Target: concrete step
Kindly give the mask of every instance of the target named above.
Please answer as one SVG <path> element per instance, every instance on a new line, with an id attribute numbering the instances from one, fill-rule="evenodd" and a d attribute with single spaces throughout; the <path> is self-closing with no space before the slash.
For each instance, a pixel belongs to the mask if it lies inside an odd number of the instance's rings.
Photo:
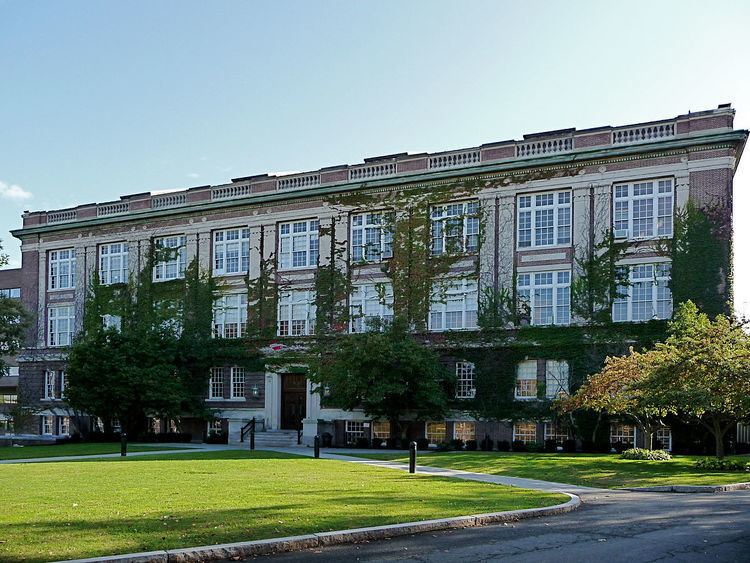
<path id="1" fill-rule="evenodd" d="M 256 447 L 261 447 L 265 446 L 272 447 L 288 447 L 297 445 L 297 432 L 285 430 L 270 430 L 270 431 L 255 432 L 255 443 Z M 230 436 L 230 444 L 240 444 L 239 436 Z M 250 437 L 246 434 L 244 444 L 249 444 Z"/>

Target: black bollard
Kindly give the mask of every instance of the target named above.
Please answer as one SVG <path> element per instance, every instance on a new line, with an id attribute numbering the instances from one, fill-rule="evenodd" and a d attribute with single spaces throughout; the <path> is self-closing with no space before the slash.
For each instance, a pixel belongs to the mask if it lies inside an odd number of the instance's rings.
<path id="1" fill-rule="evenodd" d="M 251 451 L 255 449 L 255 426 L 253 423 L 253 425 L 250 432 L 250 449 Z"/>
<path id="2" fill-rule="evenodd" d="M 416 473 L 416 466 L 417 444 L 415 441 L 411 441 L 409 448 L 409 473 Z"/>
<path id="3" fill-rule="evenodd" d="M 314 458 L 319 460 L 320 456 L 320 435 L 316 435 L 314 438 Z"/>
<path id="4" fill-rule="evenodd" d="M 124 431 L 121 434 L 121 456 L 124 457 L 127 455 L 127 435 Z"/>

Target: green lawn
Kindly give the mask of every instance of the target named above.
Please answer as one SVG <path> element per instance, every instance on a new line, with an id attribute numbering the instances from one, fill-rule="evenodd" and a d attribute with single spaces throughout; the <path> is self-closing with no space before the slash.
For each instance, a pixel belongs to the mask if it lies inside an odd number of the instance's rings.
<path id="1" fill-rule="evenodd" d="M 676 456 L 672 460 L 659 462 L 647 461 L 624 460 L 615 455 L 589 454 L 543 454 L 487 452 L 450 452 L 418 455 L 418 464 L 485 473 L 537 479 L 577 485 L 606 488 L 623 488 L 681 484 L 702 485 L 715 485 L 750 481 L 750 474 L 738 472 L 713 472 L 696 469 L 694 465 L 699 456 Z M 364 452 L 359 457 L 394 460 L 408 462 L 408 456 L 396 454 L 371 454 Z"/>
<path id="2" fill-rule="evenodd" d="M 337 461 L 311 459 L 269 452 L 219 451 L 190 454 L 150 456 L 121 460 L 0 465 L 0 481 L 5 492 L 0 517 L 0 561 L 44 561 L 259 539 L 322 531 L 557 504 L 566 501 L 568 497 L 468 481 L 431 477 Z"/>
<path id="3" fill-rule="evenodd" d="M 65 456 L 120 453 L 120 443 L 80 443 L 78 444 L 42 445 L 17 447 L 5 446 L 0 447 L 0 460 L 26 459 L 35 458 Z M 170 450 L 183 449 L 179 447 L 168 447 L 158 444 L 148 445 L 128 444 L 128 452 Z"/>

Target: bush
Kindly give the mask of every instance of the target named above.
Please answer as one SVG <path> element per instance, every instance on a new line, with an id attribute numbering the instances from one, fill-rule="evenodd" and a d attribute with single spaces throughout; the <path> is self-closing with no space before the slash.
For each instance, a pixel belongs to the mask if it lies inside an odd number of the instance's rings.
<path id="1" fill-rule="evenodd" d="M 633 445 L 631 444 L 619 441 L 617 442 L 611 444 L 611 445 L 614 450 L 619 454 L 620 454 L 627 449 L 629 449 L 633 448 Z"/>
<path id="2" fill-rule="evenodd" d="M 696 467 L 700 469 L 715 471 L 750 471 L 750 467 L 748 464 L 747 460 L 724 458 L 714 458 L 708 457 L 698 460 L 696 463 Z"/>
<path id="3" fill-rule="evenodd" d="M 527 451 L 529 452 L 540 453 L 545 452 L 545 444 L 542 442 L 532 442 L 534 443 L 530 443 L 526 444 Z"/>
<path id="4" fill-rule="evenodd" d="M 451 449 L 453 450 L 460 451 L 464 449 L 464 443 L 462 439 L 452 439 L 449 443 Z"/>
<path id="5" fill-rule="evenodd" d="M 494 443 L 493 440 L 488 437 L 490 436 L 485 436 L 485 438 L 481 441 L 480 446 L 481 450 L 484 451 L 492 451 Z"/>
<path id="6" fill-rule="evenodd" d="M 192 434 L 188 432 L 165 432 L 163 433 L 156 434 L 156 441 L 160 443 L 187 443 L 191 442 L 192 438 Z"/>
<path id="7" fill-rule="evenodd" d="M 563 451 L 566 453 L 575 453 L 577 448 L 576 440 L 574 439 L 568 439 L 563 442 Z"/>
<path id="8" fill-rule="evenodd" d="M 544 443 L 544 451 L 548 453 L 553 453 L 557 451 L 557 441 L 553 439 L 547 439 Z"/>
<path id="9" fill-rule="evenodd" d="M 750 454 L 750 444 L 746 443 L 737 443 L 735 448 L 737 454 L 741 454 L 742 455 L 746 454 Z"/>
<path id="10" fill-rule="evenodd" d="M 443 441 L 443 442 L 438 443 L 436 447 L 436 450 L 440 452 L 445 452 L 450 451 L 450 444 L 447 442 Z"/>
<path id="11" fill-rule="evenodd" d="M 670 460 L 671 456 L 669 452 L 662 450 L 649 450 L 641 448 L 632 448 L 623 451 L 620 455 L 622 459 L 637 460 L 662 461 Z"/>
<path id="12" fill-rule="evenodd" d="M 379 438 L 373 438 L 371 443 L 371 447 L 374 449 L 378 449 L 383 447 L 385 441 L 383 439 Z"/>
<path id="13" fill-rule="evenodd" d="M 468 451 L 476 451 L 478 446 L 476 440 L 467 440 L 465 444 L 465 449 Z"/>
<path id="14" fill-rule="evenodd" d="M 91 431 L 87 437 L 87 442 L 96 442 L 100 443 L 107 442 L 121 442 L 121 434 L 118 432 L 106 433 L 98 431 Z"/>
<path id="15" fill-rule="evenodd" d="M 429 440 L 426 438 L 418 438 L 416 441 L 418 450 L 427 450 L 429 447 Z"/>
<path id="16" fill-rule="evenodd" d="M 228 438 L 223 432 L 211 431 L 205 438 L 204 442 L 210 444 L 226 444 L 228 440 L 226 439 Z"/>
<path id="17" fill-rule="evenodd" d="M 527 444 L 522 441 L 518 440 L 514 440 L 512 443 L 512 448 L 514 452 L 526 452 L 527 450 Z"/>
<path id="18" fill-rule="evenodd" d="M 386 441 L 386 445 L 387 449 L 398 449 L 398 444 L 399 446 L 400 439 L 395 437 L 389 437 Z"/>
<path id="19" fill-rule="evenodd" d="M 358 448 L 369 448 L 370 444 L 369 440 L 365 437 L 358 437 L 355 442 L 355 447 Z"/>
<path id="20" fill-rule="evenodd" d="M 511 445 L 509 441 L 505 440 L 499 440 L 497 443 L 497 450 L 503 452 L 509 452 L 511 448 Z"/>

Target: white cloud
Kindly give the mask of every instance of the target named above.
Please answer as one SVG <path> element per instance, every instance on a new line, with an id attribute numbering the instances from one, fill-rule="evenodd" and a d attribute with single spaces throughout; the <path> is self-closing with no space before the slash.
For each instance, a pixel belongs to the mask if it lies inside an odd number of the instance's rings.
<path id="1" fill-rule="evenodd" d="M 32 193 L 15 184 L 7 184 L 1 181 L 0 182 L 0 199 L 6 199 L 14 201 L 21 201 L 29 199 L 32 197 Z"/>

